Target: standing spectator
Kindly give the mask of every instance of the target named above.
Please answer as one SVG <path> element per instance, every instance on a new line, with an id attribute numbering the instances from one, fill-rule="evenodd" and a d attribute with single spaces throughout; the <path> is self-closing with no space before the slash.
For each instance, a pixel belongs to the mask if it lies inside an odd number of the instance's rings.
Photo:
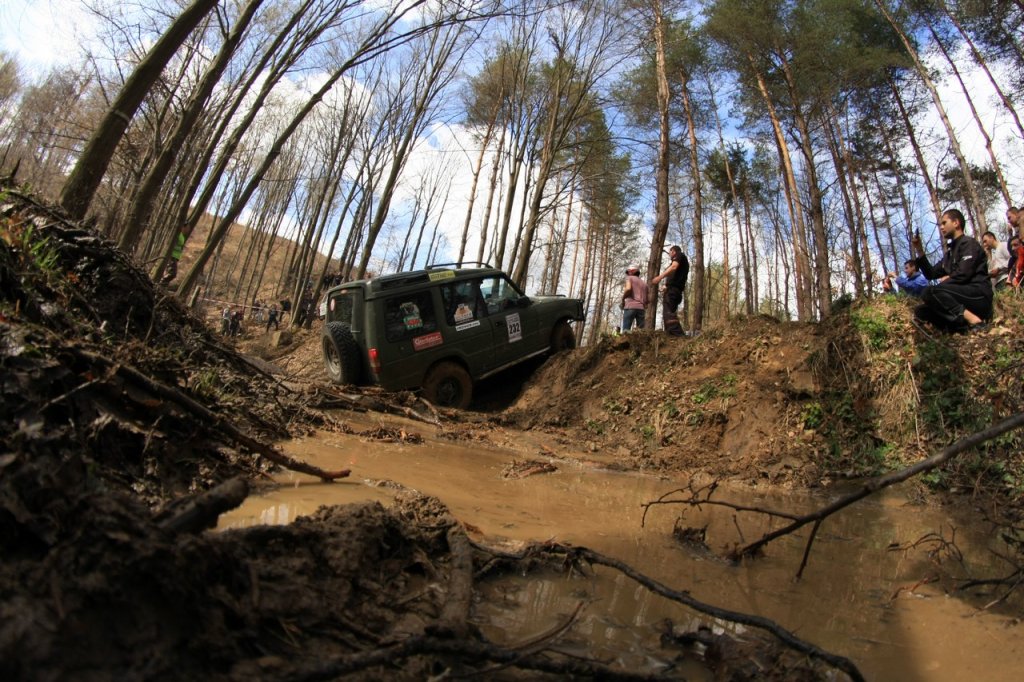
<path id="1" fill-rule="evenodd" d="M 276 304 L 270 308 L 267 318 L 266 331 L 269 332 L 271 324 L 273 324 L 275 330 L 279 330 L 278 315 L 278 310 Z"/>
<path id="2" fill-rule="evenodd" d="M 230 337 L 241 335 L 242 329 L 241 325 L 243 316 L 243 311 L 241 307 L 237 307 L 231 316 L 230 323 Z"/>
<path id="3" fill-rule="evenodd" d="M 962 213 L 956 209 L 950 209 L 943 213 L 940 225 L 941 234 L 949 243 L 941 264 L 933 266 L 928 262 L 919 234 L 914 235 L 911 244 L 918 256 L 916 263 L 928 279 L 938 280 L 934 286 L 927 287 L 922 295 L 923 304 L 916 309 L 915 317 L 949 331 L 959 332 L 982 328 L 983 323 L 991 317 L 993 294 L 985 250 L 977 241 L 964 233 L 965 221 Z"/>
<path id="4" fill-rule="evenodd" d="M 662 312 L 664 329 L 671 336 L 683 336 L 683 330 L 678 318 L 677 308 L 682 301 L 689 268 L 688 260 L 680 247 L 674 244 L 669 251 L 671 262 L 667 269 L 651 281 L 651 285 L 657 285 L 661 280 L 666 280 L 665 290 L 662 299 Z"/>
<path id="5" fill-rule="evenodd" d="M 231 318 L 231 310 L 229 306 L 225 306 L 222 311 L 221 316 L 221 336 L 227 336 L 229 333 Z"/>
<path id="6" fill-rule="evenodd" d="M 1019 289 L 1024 278 L 1024 243 L 1019 236 L 1013 236 L 1010 241 L 1010 250 L 1011 254 L 1008 266 L 1008 284 L 1015 289 Z"/>
<path id="7" fill-rule="evenodd" d="M 1010 255 L 1006 245 L 998 239 L 993 232 L 989 231 L 983 234 L 982 243 L 988 258 L 989 276 L 994 290 L 1004 287 L 1008 276 Z"/>
<path id="8" fill-rule="evenodd" d="M 640 271 L 638 267 L 632 266 L 626 270 L 625 286 L 622 298 L 623 302 L 623 312 L 621 332 L 629 332 L 635 322 L 637 329 L 643 329 L 645 322 L 645 308 L 647 304 L 647 285 L 639 276 Z"/>

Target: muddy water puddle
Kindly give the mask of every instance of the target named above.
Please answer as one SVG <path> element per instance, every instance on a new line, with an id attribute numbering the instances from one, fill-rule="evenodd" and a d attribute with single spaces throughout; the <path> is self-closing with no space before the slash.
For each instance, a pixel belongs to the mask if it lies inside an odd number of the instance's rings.
<path id="1" fill-rule="evenodd" d="M 768 546 L 766 557 L 733 567 L 717 560 L 715 552 L 744 538 L 751 541 L 770 528 L 765 519 L 712 506 L 686 512 L 685 526 L 706 527 L 709 552 L 683 547 L 670 536 L 682 506 L 655 507 L 643 518 L 642 504 L 683 486 L 683 482 L 604 470 L 574 459 L 553 458 L 557 472 L 505 480 L 501 475 L 512 459 L 538 458 L 537 447 L 561 451 L 539 434 L 507 434 L 501 446 L 432 440 L 417 445 L 379 442 L 329 433 L 284 445 L 289 454 L 330 469 L 351 466 L 353 478 L 327 485 L 291 472 L 278 476 L 279 487 L 248 499 L 242 507 L 222 519 L 221 528 L 289 522 L 324 505 L 374 500 L 387 504 L 399 485 L 441 498 L 455 516 L 483 534 L 486 542 L 550 540 L 586 546 L 625 562 L 674 589 L 687 591 L 705 603 L 771 618 L 800 637 L 852 659 L 872 680 L 1020 680 L 1021 627 L 1007 610 L 978 610 L 989 598 L 948 596 L 934 579 L 939 573 L 924 550 L 886 551 L 891 543 L 909 543 L 931 532 L 956 533 L 956 542 L 966 558 L 964 566 L 944 562 L 943 568 L 956 575 L 993 576 L 1009 572 L 989 550 L 991 532 L 957 511 L 909 504 L 899 491 L 860 503 L 823 523 L 802 580 L 795 581 L 807 533 L 786 537 Z M 483 631 L 498 642 L 516 644 L 558 627 L 583 602 L 584 606 L 563 644 L 639 670 L 656 671 L 664 663 L 651 654 L 658 651 L 659 624 L 668 618 L 677 625 L 697 622 L 693 613 L 650 593 L 618 573 L 600 569 L 586 579 L 555 576 L 498 579 L 476 616 Z M 721 489 L 714 497 L 739 504 L 800 512 L 821 506 L 828 498 L 761 493 L 738 489 Z M 742 634 L 742 627 L 704 622 Z M 405 426 L 423 434 L 422 425 Z"/>

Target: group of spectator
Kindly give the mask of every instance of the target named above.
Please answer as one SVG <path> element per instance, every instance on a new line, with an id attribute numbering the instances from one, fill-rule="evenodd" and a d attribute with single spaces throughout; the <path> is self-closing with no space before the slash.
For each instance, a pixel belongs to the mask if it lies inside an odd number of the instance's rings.
<path id="1" fill-rule="evenodd" d="M 655 292 L 660 282 L 665 281 L 665 287 L 662 296 L 662 314 L 664 330 L 671 336 L 683 336 L 684 332 L 678 317 L 678 308 L 682 301 L 689 268 L 688 259 L 680 246 L 674 245 L 667 251 L 671 261 L 665 271 L 646 282 L 639 277 L 640 269 L 636 266 L 627 267 L 624 291 L 622 295 L 622 306 L 623 314 L 621 332 L 629 332 L 635 326 L 642 329 L 645 323 L 645 311 L 648 301 L 648 286 L 655 287 Z"/>
<path id="2" fill-rule="evenodd" d="M 883 280 L 883 290 L 898 291 L 921 299 L 922 303 L 915 311 L 915 318 L 947 331 L 961 332 L 983 330 L 992 316 L 993 291 L 1006 288 L 1019 291 L 1024 281 L 1024 209 L 1010 207 L 1006 214 L 1010 232 L 1005 242 L 990 230 L 983 234 L 980 242 L 965 234 L 965 218 L 959 210 L 951 209 L 943 213 L 939 228 L 946 245 L 941 262 L 933 265 L 927 260 L 919 233 L 912 236 L 911 247 L 917 257 L 904 263 L 902 277 L 891 271 Z"/>

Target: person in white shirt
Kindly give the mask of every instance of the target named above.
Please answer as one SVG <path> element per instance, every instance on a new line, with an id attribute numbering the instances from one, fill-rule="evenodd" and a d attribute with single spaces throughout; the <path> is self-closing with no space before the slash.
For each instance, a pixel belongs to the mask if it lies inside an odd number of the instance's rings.
<path id="1" fill-rule="evenodd" d="M 982 235 L 982 244 L 988 256 L 989 275 L 994 290 L 1005 287 L 1008 275 L 1010 255 L 1005 243 L 998 239 L 994 233 L 988 231 Z"/>

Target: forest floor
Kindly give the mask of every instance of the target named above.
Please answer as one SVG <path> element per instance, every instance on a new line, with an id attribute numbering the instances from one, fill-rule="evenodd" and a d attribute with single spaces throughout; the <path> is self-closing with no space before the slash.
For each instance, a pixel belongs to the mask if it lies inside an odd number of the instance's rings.
<path id="1" fill-rule="evenodd" d="M 102 238 L 10 188 L 0 198 L 0 358 L 3 365 L 0 476 L 0 672 L 5 679 L 331 679 L 338 677 L 409 679 L 465 674 L 511 679 L 572 675 L 618 679 L 678 679 L 676 673 L 635 674 L 604 662 L 562 654 L 548 645 L 558 634 L 514 648 L 496 646 L 471 625 L 469 614 L 481 598 L 479 583 L 505 571 L 582 570 L 602 557 L 554 544 L 530 546 L 515 555 L 488 548 L 436 499 L 408 492 L 388 508 L 376 503 L 323 508 L 290 524 L 210 533 L 218 518 L 283 465 L 331 481 L 349 472 L 320 470 L 284 456 L 273 443 L 313 432 L 347 432 L 346 410 L 390 412 L 434 423 L 454 439 L 486 441 L 509 429 L 533 430 L 615 468 L 677 473 L 756 486 L 820 487 L 897 468 L 1023 407 L 1019 377 L 1024 351 L 1024 304 L 1001 296 L 997 321 L 984 334 L 934 338 L 911 327 L 907 302 L 888 298 L 839 310 L 827 326 L 751 318 L 707 328 L 697 339 L 670 339 L 651 331 L 605 338 L 593 346 L 555 356 L 528 378 L 518 373 L 481 386 L 473 411 L 437 411 L 414 395 L 340 389 L 322 382 L 317 328 L 270 337 L 253 328 L 238 342 L 226 342 Z M 831 665 L 851 672 L 843 660 L 768 633 L 742 642 L 701 629 L 667 634 L 661 645 L 730 679 L 833 679 Z M 1006 436 L 921 481 L 922 489 L 983 496 L 1008 527 L 1016 523 L 1024 476 L 1019 436 Z M 383 429 L 367 438 L 394 439 L 396 434 Z M 754 648 L 761 661 L 753 674 L 748 666 Z"/>

